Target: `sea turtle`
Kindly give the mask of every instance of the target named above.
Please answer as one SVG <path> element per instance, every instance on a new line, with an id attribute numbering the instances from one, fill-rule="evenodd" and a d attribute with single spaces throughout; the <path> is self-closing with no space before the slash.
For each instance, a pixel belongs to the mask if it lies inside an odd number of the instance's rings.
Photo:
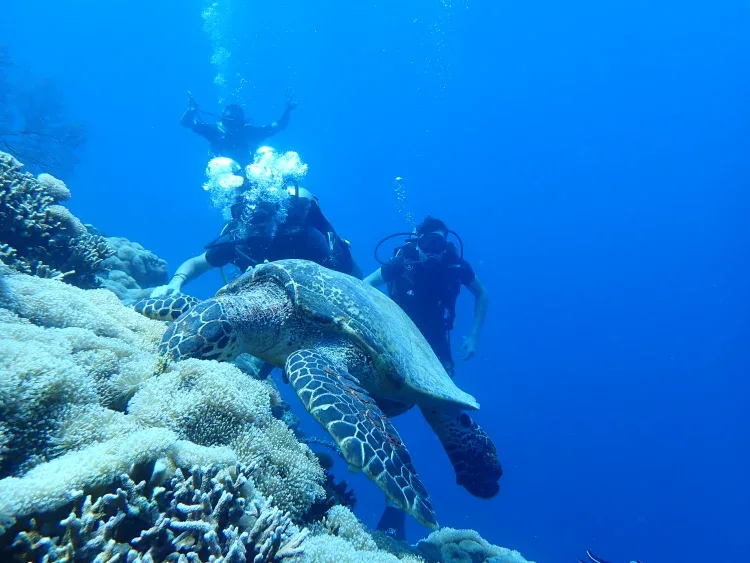
<path id="1" fill-rule="evenodd" d="M 284 370 L 284 382 L 290 382 L 307 411 L 333 436 L 352 470 L 362 469 L 386 494 L 388 498 L 428 528 L 438 527 L 427 491 L 417 475 L 408 452 L 388 417 L 401 414 L 416 404 L 439 437 L 456 471 L 458 482 L 476 496 L 487 498 L 495 496 L 502 471 L 493 442 L 461 409 L 479 409 L 476 399 L 456 387 L 422 335 L 406 314 L 384 294 L 353 277 L 324 268 L 313 262 L 291 259 L 262 264 L 235 279 L 217 292 L 216 296 L 191 307 L 167 329 L 158 350 L 169 362 L 189 358 L 231 360 L 241 353 L 248 353 Z"/>

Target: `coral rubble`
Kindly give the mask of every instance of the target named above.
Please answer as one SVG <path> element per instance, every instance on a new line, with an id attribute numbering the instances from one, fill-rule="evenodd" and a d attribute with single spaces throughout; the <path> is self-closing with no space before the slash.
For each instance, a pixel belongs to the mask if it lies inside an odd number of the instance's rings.
<path id="1" fill-rule="evenodd" d="M 98 283 L 95 274 L 101 270 L 103 262 L 115 253 L 101 236 L 91 234 L 81 222 L 59 203 L 68 199 L 71 195 L 64 183 L 47 174 L 40 175 L 38 179 L 22 171 L 23 165 L 8 154 L 0 152 L 0 260 L 22 272 L 46 278 L 57 278 L 84 288 L 96 287 Z"/>

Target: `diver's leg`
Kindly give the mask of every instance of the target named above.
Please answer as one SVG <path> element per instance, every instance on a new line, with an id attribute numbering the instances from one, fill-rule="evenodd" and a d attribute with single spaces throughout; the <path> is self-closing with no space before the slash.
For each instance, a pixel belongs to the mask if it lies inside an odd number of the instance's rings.
<path id="1" fill-rule="evenodd" d="M 440 335 L 442 336 L 436 338 L 434 342 L 430 342 L 432 349 L 439 360 L 450 377 L 453 379 L 455 375 L 455 365 L 453 361 L 450 343 L 450 332 L 446 330 Z"/>
<path id="2" fill-rule="evenodd" d="M 384 511 L 377 526 L 377 530 L 382 532 L 400 541 L 406 541 L 405 524 L 405 512 L 396 506 L 386 497 L 386 506 Z"/>

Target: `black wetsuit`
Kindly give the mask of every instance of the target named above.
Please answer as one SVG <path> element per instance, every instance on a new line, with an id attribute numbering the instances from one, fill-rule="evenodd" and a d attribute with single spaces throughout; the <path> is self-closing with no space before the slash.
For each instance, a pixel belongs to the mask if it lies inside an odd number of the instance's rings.
<path id="1" fill-rule="evenodd" d="M 182 125 L 191 129 L 209 141 L 210 145 L 209 156 L 214 157 L 221 156 L 231 158 L 243 166 L 253 152 L 260 146 L 262 142 L 284 129 L 289 122 L 289 111 L 287 110 L 279 121 L 275 125 L 255 126 L 248 124 L 244 124 L 241 129 L 236 132 L 231 133 L 221 130 L 217 124 L 209 124 L 201 121 L 197 108 L 186 111 L 181 120 Z"/>
<path id="2" fill-rule="evenodd" d="M 419 329 L 451 377 L 455 375 L 450 343 L 450 335 L 455 314 L 455 304 L 462 285 L 469 285 L 475 280 L 475 274 L 469 263 L 461 258 L 451 243 L 443 256 L 435 262 L 420 262 L 418 252 L 415 243 L 408 243 L 402 247 L 389 263 L 381 267 L 381 274 L 388 287 L 389 295 L 409 316 Z"/>
<path id="3" fill-rule="evenodd" d="M 454 366 L 450 344 L 450 335 L 455 314 L 455 304 L 462 285 L 469 285 L 475 280 L 475 274 L 470 264 L 459 256 L 454 245 L 450 244 L 440 260 L 421 262 L 415 243 L 406 243 L 389 262 L 381 267 L 381 274 L 388 287 L 388 294 L 410 317 L 428 342 L 450 376 L 454 378 Z M 399 508 L 387 505 L 376 529 L 391 534 L 398 540 L 405 541 L 405 513 Z"/>
<path id="4" fill-rule="evenodd" d="M 301 205 L 306 206 L 302 212 L 290 211 L 284 223 L 278 226 L 276 233 L 272 238 L 241 237 L 236 220 L 231 221 L 225 233 L 207 246 L 206 260 L 212 267 L 222 267 L 231 263 L 235 265 L 243 272 L 248 268 L 266 260 L 271 261 L 294 258 L 309 260 L 338 271 L 361 278 L 361 272 L 354 261 L 348 244 L 336 234 L 332 226 L 323 215 L 317 203 L 304 198 L 300 198 Z"/>

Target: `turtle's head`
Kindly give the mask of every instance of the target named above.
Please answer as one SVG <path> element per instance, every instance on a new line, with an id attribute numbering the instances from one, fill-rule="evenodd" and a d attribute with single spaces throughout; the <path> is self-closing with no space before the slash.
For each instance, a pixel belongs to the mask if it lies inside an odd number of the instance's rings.
<path id="1" fill-rule="evenodd" d="M 214 298 L 200 303 L 178 318 L 166 331 L 159 346 L 159 353 L 170 361 L 178 361 L 189 358 L 220 360 L 230 360 L 237 356 L 240 352 L 237 345 L 238 337 L 231 322 L 229 321 L 225 307 L 221 300 Z"/>
<path id="2" fill-rule="evenodd" d="M 159 347 L 159 353 L 171 361 L 193 358 L 223 361 L 231 361 L 241 353 L 248 353 L 269 362 L 276 367 L 283 365 L 287 352 L 282 348 L 291 346 L 295 336 L 285 328 L 293 313 L 293 307 L 284 289 L 273 283 L 249 283 L 249 279 L 244 277 L 234 286 L 228 285 L 215 297 L 202 302 L 190 309 L 176 320 L 165 333 Z"/>

